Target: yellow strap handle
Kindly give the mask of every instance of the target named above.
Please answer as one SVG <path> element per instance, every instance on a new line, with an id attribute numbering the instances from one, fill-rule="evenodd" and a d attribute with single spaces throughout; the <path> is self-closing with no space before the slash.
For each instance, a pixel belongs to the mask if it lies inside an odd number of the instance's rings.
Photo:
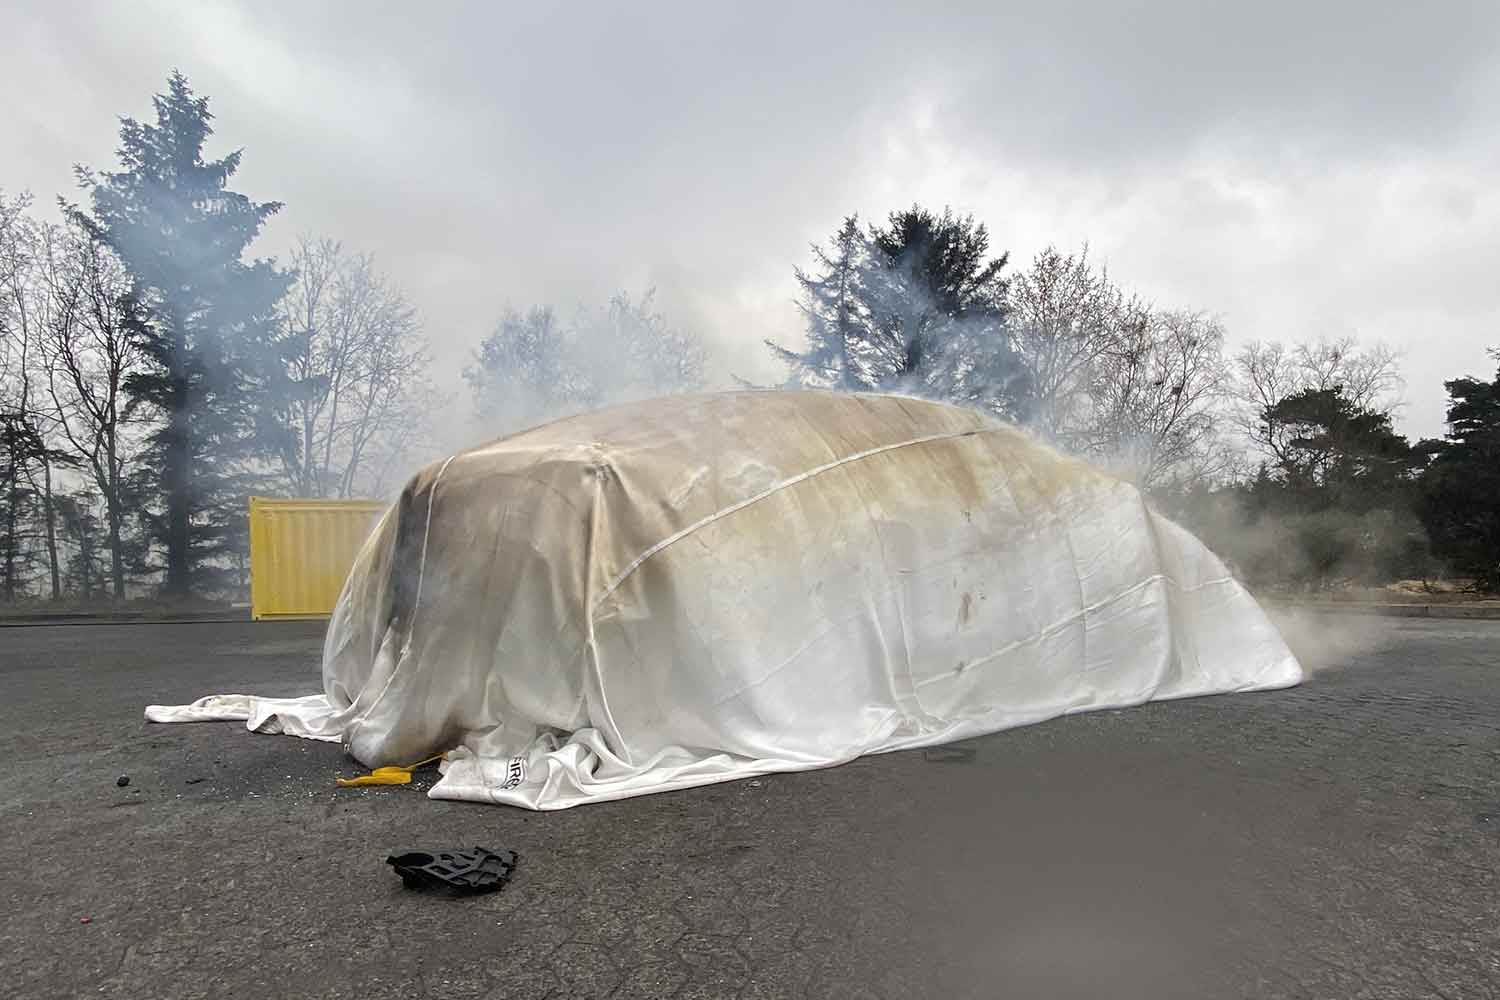
<path id="1" fill-rule="evenodd" d="M 371 773 L 350 778 L 336 778 L 337 785 L 341 787 L 352 787 L 378 785 L 397 785 L 408 784 L 411 780 L 411 771 L 426 764 L 446 758 L 446 751 L 410 765 L 400 766 L 386 766 L 373 769 Z"/>

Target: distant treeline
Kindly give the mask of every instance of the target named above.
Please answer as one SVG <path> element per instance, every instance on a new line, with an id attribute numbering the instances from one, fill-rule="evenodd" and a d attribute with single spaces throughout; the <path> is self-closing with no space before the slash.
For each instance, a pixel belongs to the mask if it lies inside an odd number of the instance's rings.
<path id="1" fill-rule="evenodd" d="M 1308 588 L 1454 577 L 1483 590 L 1500 585 L 1500 381 L 1465 377 L 1447 381 L 1449 431 L 1445 439 L 1411 442 L 1394 431 L 1391 419 L 1404 387 L 1395 353 L 1380 345 L 1362 345 L 1350 337 L 1291 344 L 1256 342 L 1228 352 L 1221 324 L 1205 312 L 1149 304 L 1121 289 L 1087 255 L 1046 248 L 1020 273 L 1006 273 L 1007 255 L 990 256 L 988 229 L 973 219 L 912 207 L 869 227 L 850 217 L 824 246 L 813 247 L 813 267 L 797 271 L 808 342 L 802 349 L 768 345 L 788 365 L 790 385 L 908 392 L 977 406 L 1026 426 L 1043 439 L 1140 484 L 1161 506 L 1191 526 L 1254 586 Z"/>
<path id="2" fill-rule="evenodd" d="M 59 200 L 60 222 L 41 222 L 26 194 L 0 199 L 0 602 L 221 597 L 244 594 L 247 495 L 387 496 L 415 466 L 454 441 L 452 400 L 433 383 L 430 348 L 417 311 L 371 257 L 332 240 L 307 238 L 282 262 L 248 254 L 279 202 L 257 203 L 230 188 L 242 154 L 204 159 L 213 115 L 180 74 L 173 74 L 150 123 L 122 120 L 116 172 L 76 168 L 83 204 Z M 985 409 L 1141 485 L 1259 586 L 1314 586 L 1448 576 L 1493 588 L 1500 575 L 1500 381 L 1450 380 L 1448 437 L 1411 444 L 1391 427 L 1403 385 L 1393 352 L 1347 338 L 1299 344 L 1256 343 L 1228 352 L 1223 327 L 1210 313 L 1147 303 L 1119 287 L 1087 254 L 1048 248 L 1016 273 L 975 218 L 913 206 L 872 225 L 850 216 L 796 273 L 806 338 L 798 345 L 766 345 L 786 367 L 785 386 L 910 393 Z M 600 404 L 729 383 L 701 336 L 668 323 L 650 293 L 564 313 L 549 305 L 506 309 L 463 373 L 473 402 L 459 422 L 487 436 Z"/>

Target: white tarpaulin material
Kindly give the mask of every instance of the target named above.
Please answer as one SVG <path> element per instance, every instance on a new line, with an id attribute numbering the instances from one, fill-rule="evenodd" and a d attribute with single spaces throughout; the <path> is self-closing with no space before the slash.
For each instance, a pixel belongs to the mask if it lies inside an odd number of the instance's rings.
<path id="1" fill-rule="evenodd" d="M 326 632 L 322 695 L 282 700 L 231 694 L 146 712 L 153 722 L 245 719 L 253 730 L 337 741 L 366 766 L 400 764 L 453 748 L 431 796 L 551 809 L 768 773 L 824 767 L 872 753 L 943 743 L 1071 713 L 1172 698 L 1293 686 L 1303 671 L 1254 600 L 1194 537 L 1149 509 L 1139 492 L 974 411 L 902 397 L 806 392 L 740 392 L 672 397 L 561 420 L 455 456 L 416 475 L 364 545 Z"/>

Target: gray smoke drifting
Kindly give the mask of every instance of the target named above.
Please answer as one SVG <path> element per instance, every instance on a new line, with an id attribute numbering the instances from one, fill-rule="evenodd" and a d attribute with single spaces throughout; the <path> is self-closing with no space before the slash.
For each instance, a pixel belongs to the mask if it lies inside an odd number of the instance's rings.
<path id="1" fill-rule="evenodd" d="M 536 306 L 524 311 L 507 307 L 492 333 L 481 344 L 463 375 L 474 397 L 476 434 L 482 441 L 512 433 L 536 424 L 605 406 L 704 388 L 708 379 L 709 349 L 700 334 L 672 325 L 656 306 L 654 291 L 635 299 L 621 291 L 601 307 L 580 306 L 566 319 L 550 306 Z"/>

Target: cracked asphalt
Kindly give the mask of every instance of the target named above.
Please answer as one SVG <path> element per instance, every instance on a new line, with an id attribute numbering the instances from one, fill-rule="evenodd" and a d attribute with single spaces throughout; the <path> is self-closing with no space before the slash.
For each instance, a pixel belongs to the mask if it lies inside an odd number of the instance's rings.
<path id="1" fill-rule="evenodd" d="M 1500 993 L 1500 622 L 1308 616 L 1287 621 L 1288 637 L 1318 673 L 1298 690 L 1209 698 L 1066 718 L 969 742 L 973 758 L 934 760 L 920 752 L 885 755 L 831 770 L 758 779 L 547 814 L 425 799 L 418 786 L 340 791 L 331 779 L 357 770 L 336 746 L 247 733 L 240 724 L 146 725 L 142 706 L 227 691 L 288 695 L 317 689 L 320 623 L 56 626 L 0 629 L 0 995 L 19 997 L 267 997 L 642 998 L 1167 997 L 1490 998 Z M 475 844 L 521 852 L 516 879 L 499 895 L 448 901 L 406 891 L 382 861 L 397 850 Z"/>

